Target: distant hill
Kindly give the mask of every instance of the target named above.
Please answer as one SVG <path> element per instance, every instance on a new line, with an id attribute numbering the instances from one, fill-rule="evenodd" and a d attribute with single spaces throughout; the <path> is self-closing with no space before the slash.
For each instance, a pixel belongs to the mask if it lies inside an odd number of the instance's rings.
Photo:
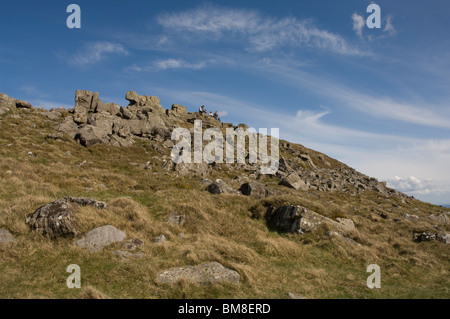
<path id="1" fill-rule="evenodd" d="M 222 298 L 279 299 L 294 295 L 306 298 L 450 298 L 449 254 L 450 228 L 448 210 L 410 197 L 326 155 L 300 145 L 279 140 L 279 170 L 273 175 L 260 175 L 260 163 L 174 163 L 170 156 L 175 143 L 170 138 L 175 128 L 186 128 L 188 138 L 197 120 L 202 120 L 203 128 L 231 129 L 246 128 L 246 124 L 223 123 L 209 116 L 190 112 L 182 105 L 174 104 L 168 109 L 162 107 L 157 97 L 139 95 L 131 90 L 125 97 L 131 103 L 126 107 L 100 101 L 98 93 L 77 90 L 74 109 L 59 108 L 48 111 L 0 93 L 0 299 L 13 298 Z M 72 263 L 81 267 L 81 289 L 67 289 L 67 269 Z M 381 268 L 381 289 L 367 288 L 368 266 L 376 263 Z"/>

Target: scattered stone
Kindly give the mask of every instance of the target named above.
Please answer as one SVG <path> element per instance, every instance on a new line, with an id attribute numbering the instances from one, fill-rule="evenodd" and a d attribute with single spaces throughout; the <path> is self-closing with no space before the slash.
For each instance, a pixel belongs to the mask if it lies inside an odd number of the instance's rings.
<path id="1" fill-rule="evenodd" d="M 306 299 L 306 298 L 297 294 L 291 293 L 293 292 L 288 292 L 287 294 L 289 299 Z"/>
<path id="2" fill-rule="evenodd" d="M 443 233 L 423 232 L 415 232 L 414 231 L 413 236 L 414 241 L 419 242 L 433 241 L 435 240 L 443 242 L 447 244 L 450 244 L 450 233 Z"/>
<path id="3" fill-rule="evenodd" d="M 141 259 L 145 257 L 145 254 L 141 252 L 132 253 L 127 251 L 120 250 L 116 250 L 115 252 L 114 250 L 114 254 L 120 257 L 122 262 L 125 262 L 130 260 L 131 259 Z"/>
<path id="4" fill-rule="evenodd" d="M 242 184 L 239 190 L 243 195 L 250 196 L 260 199 L 263 198 L 270 196 L 276 195 L 278 193 L 261 183 L 260 183 L 252 181 Z"/>
<path id="5" fill-rule="evenodd" d="M 300 178 L 296 172 L 292 172 L 282 180 L 280 184 L 294 189 L 297 190 L 308 190 L 308 185 Z"/>
<path id="6" fill-rule="evenodd" d="M 15 240 L 14 236 L 7 230 L 2 228 L 0 228 L 0 244 L 6 244 L 13 243 Z"/>
<path id="7" fill-rule="evenodd" d="M 5 174 L 12 175 L 13 172 L 11 170 L 7 170 L 6 172 L 7 173 Z"/>
<path id="8" fill-rule="evenodd" d="M 77 198 L 69 196 L 67 196 L 64 198 L 74 203 L 76 203 L 82 206 L 92 206 L 99 209 L 103 209 L 107 207 L 107 204 L 103 202 L 88 198 Z"/>
<path id="9" fill-rule="evenodd" d="M 181 226 L 183 226 L 186 221 L 186 216 L 175 211 L 173 211 L 169 216 L 168 222 L 171 224 Z"/>
<path id="10" fill-rule="evenodd" d="M 196 266 L 176 267 L 170 269 L 159 273 L 156 278 L 156 282 L 163 284 L 172 284 L 180 281 L 181 280 L 187 280 L 196 284 L 207 285 L 223 282 L 228 282 L 236 284 L 240 283 L 240 277 L 239 273 L 224 266 L 217 262 L 208 262 Z"/>
<path id="11" fill-rule="evenodd" d="M 230 186 L 220 179 L 216 179 L 216 181 L 210 184 L 206 189 L 206 190 L 212 194 L 218 194 L 225 193 L 236 194 L 237 192 Z"/>
<path id="12" fill-rule="evenodd" d="M 99 251 L 105 247 L 111 244 L 118 242 L 122 242 L 126 238 L 126 234 L 115 227 L 110 225 L 106 225 L 94 229 L 85 234 L 81 239 L 77 240 L 76 245 L 82 248 L 86 248 L 93 252 Z"/>
<path id="13" fill-rule="evenodd" d="M 162 234 L 158 236 L 153 240 L 153 243 L 157 244 L 162 243 L 163 243 L 167 240 L 165 236 Z"/>
<path id="14" fill-rule="evenodd" d="M 133 250 L 137 250 L 136 249 L 144 246 L 144 242 L 142 239 L 136 238 L 134 239 L 130 239 L 123 243 L 122 246 L 124 248 L 128 250 L 135 251 Z"/>
<path id="15" fill-rule="evenodd" d="M 420 218 L 416 215 L 411 215 L 407 213 L 406 212 L 403 216 L 403 218 L 411 221 L 418 221 Z"/>

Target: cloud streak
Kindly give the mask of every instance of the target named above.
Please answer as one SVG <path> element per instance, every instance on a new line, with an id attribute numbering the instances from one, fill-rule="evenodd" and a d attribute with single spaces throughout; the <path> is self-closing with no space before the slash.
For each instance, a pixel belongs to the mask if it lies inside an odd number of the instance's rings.
<path id="1" fill-rule="evenodd" d="M 204 6 L 181 12 L 161 15 L 156 20 L 168 31 L 172 31 L 181 38 L 198 41 L 200 33 L 203 40 L 239 41 L 251 44 L 246 46 L 247 51 L 267 51 L 284 46 L 312 48 L 347 55 L 366 55 L 367 53 L 348 43 L 341 35 L 317 28 L 310 20 L 301 20 L 292 17 L 278 18 L 267 17 L 253 10 L 222 8 L 214 6 Z"/>
<path id="2" fill-rule="evenodd" d="M 70 56 L 65 59 L 68 64 L 74 66 L 84 66 L 91 65 L 97 63 L 106 58 L 107 55 L 115 54 L 118 55 L 128 55 L 129 53 L 121 44 L 117 43 L 110 42 L 104 41 L 85 43 L 82 48 L 76 53 Z"/>

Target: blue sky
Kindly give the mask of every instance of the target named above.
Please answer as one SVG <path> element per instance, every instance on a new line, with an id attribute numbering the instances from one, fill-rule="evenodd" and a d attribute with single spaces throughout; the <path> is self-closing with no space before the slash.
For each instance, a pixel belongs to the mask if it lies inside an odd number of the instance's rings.
<path id="1" fill-rule="evenodd" d="M 103 101 L 127 105 L 124 95 L 129 90 L 160 97 L 163 106 L 167 108 L 174 103 L 183 104 L 192 112 L 203 104 L 210 110 L 221 112 L 223 121 L 236 123 L 245 122 L 256 128 L 279 127 L 281 137 L 322 152 L 420 199 L 438 204 L 450 202 L 450 25 L 450 2 L 407 0 L 374 1 L 381 7 L 381 29 L 369 29 L 365 24 L 367 7 L 372 1 L 179 1 L 75 1 L 17 1 L 3 1 L 0 10 L 0 92 L 48 108 L 60 106 L 73 107 L 75 89 L 98 91 Z M 66 8 L 71 2 L 81 6 L 81 29 L 68 29 Z"/>

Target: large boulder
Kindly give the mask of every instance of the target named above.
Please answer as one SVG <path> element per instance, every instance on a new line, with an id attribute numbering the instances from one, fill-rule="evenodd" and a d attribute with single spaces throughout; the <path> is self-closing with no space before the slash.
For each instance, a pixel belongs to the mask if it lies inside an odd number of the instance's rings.
<path id="1" fill-rule="evenodd" d="M 86 125 L 79 130 L 75 137 L 79 141 L 81 145 L 88 147 L 97 144 L 103 144 L 109 142 L 109 137 L 112 133 L 112 127 L 108 127 L 102 126 L 99 127 L 90 125 Z"/>
<path id="2" fill-rule="evenodd" d="M 110 225 L 106 225 L 94 229 L 85 234 L 83 237 L 76 242 L 77 246 L 82 248 L 86 248 L 93 252 L 98 251 L 111 244 L 118 242 L 122 242 L 126 238 L 126 234 L 115 227 Z"/>
<path id="3" fill-rule="evenodd" d="M 73 237 L 77 235 L 79 231 L 78 226 L 73 216 L 76 209 L 76 205 L 66 198 L 63 198 L 42 206 L 38 208 L 35 212 L 29 215 L 26 219 L 26 224 L 32 229 L 50 237 L 50 238 L 67 237 Z"/>
<path id="4" fill-rule="evenodd" d="M 165 271 L 160 272 L 156 278 L 156 282 L 164 284 L 172 284 L 180 281 L 185 280 L 198 284 L 209 285 L 222 282 L 228 282 L 236 284 L 240 283 L 240 277 L 239 273 L 224 266 L 217 262 L 208 262 L 195 266 L 179 267 L 175 267 Z"/>
<path id="5" fill-rule="evenodd" d="M 308 185 L 300 178 L 296 172 L 292 172 L 284 178 L 281 182 L 280 184 L 296 190 L 308 190 Z"/>
<path id="6" fill-rule="evenodd" d="M 67 237 L 74 237 L 80 232 L 74 216 L 78 205 L 84 206 L 89 205 L 99 209 L 102 209 L 106 207 L 105 203 L 93 199 L 83 198 L 78 198 L 67 196 L 62 199 L 60 199 L 40 207 L 33 213 L 29 215 L 26 220 L 26 224 L 28 224 L 30 228 L 50 237 L 50 238 Z"/>
<path id="7" fill-rule="evenodd" d="M 326 224 L 331 227 L 343 231 L 351 231 L 355 229 L 352 221 L 344 218 L 342 222 L 337 222 L 301 206 L 296 206 L 288 205 L 286 206 L 281 206 L 277 208 L 273 207 L 269 207 L 265 216 L 268 226 L 280 232 L 305 233 L 316 230 L 321 224 Z"/>

